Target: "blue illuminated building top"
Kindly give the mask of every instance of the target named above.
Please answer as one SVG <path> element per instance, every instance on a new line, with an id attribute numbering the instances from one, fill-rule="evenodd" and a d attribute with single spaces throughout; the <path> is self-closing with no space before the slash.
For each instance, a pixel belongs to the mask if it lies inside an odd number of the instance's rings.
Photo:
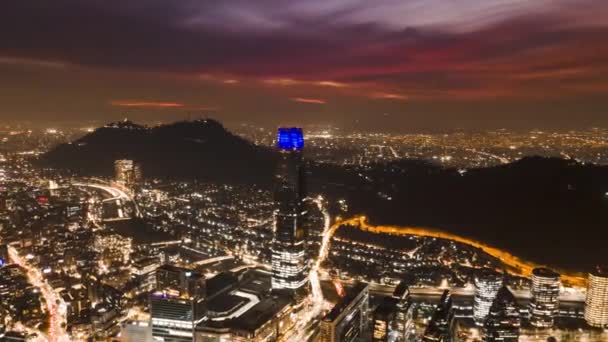
<path id="1" fill-rule="evenodd" d="M 303 132 L 301 128 L 292 127 L 292 128 L 278 128 L 277 146 L 279 149 L 286 150 L 301 150 L 304 146 L 304 141 Z"/>

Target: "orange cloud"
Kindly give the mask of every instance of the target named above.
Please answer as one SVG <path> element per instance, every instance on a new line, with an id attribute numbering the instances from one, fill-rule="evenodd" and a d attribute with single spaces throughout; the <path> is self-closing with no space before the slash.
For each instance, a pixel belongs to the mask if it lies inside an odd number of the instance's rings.
<path id="1" fill-rule="evenodd" d="M 111 106 L 126 107 L 131 107 L 154 108 L 180 108 L 186 106 L 181 103 L 171 102 L 167 102 L 145 101 L 134 101 L 126 100 L 124 101 L 111 101 Z"/>
<path id="2" fill-rule="evenodd" d="M 346 83 L 329 80 L 307 80 L 287 78 L 271 78 L 262 80 L 262 82 L 269 85 L 280 86 L 298 86 L 296 85 L 304 86 L 308 85 L 311 86 L 328 87 L 337 88 L 345 88 L 350 86 Z"/>
<path id="3" fill-rule="evenodd" d="M 406 100 L 408 99 L 407 96 L 401 94 L 391 93 L 373 93 L 371 96 L 372 98 L 379 99 L 399 100 Z"/>
<path id="4" fill-rule="evenodd" d="M 311 104 L 325 104 L 326 102 L 327 101 L 320 99 L 310 98 L 294 97 L 296 98 L 291 98 L 291 101 L 295 102 Z"/>

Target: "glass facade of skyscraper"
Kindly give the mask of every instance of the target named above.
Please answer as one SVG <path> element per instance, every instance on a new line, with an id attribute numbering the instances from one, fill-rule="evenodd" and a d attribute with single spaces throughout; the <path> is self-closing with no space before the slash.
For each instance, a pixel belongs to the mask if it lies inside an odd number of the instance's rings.
<path id="1" fill-rule="evenodd" d="M 475 292 L 473 307 L 473 316 L 476 324 L 480 326 L 483 325 L 498 291 L 501 287 L 503 283 L 502 276 L 492 270 L 486 269 L 475 276 L 474 280 Z"/>
<path id="2" fill-rule="evenodd" d="M 545 268 L 535 268 L 532 273 L 531 293 L 532 297 L 529 306 L 530 322 L 533 326 L 541 328 L 548 328 L 553 326 L 555 316 L 559 309 L 560 279 L 560 275 L 552 270 Z"/>
<path id="3" fill-rule="evenodd" d="M 275 202 L 276 208 L 274 218 L 274 238 L 272 244 L 272 289 L 288 289 L 295 290 L 303 288 L 308 280 L 308 265 L 305 250 L 305 234 L 301 219 L 303 214 L 302 203 L 304 197 L 302 151 L 303 145 L 303 137 L 302 130 L 297 128 L 280 128 L 278 132 L 277 146 L 280 156 L 275 177 Z"/>
<path id="4" fill-rule="evenodd" d="M 590 326 L 604 328 L 608 328 L 608 271 L 604 268 L 599 267 L 589 274 L 587 293 L 585 307 L 585 319 Z"/>

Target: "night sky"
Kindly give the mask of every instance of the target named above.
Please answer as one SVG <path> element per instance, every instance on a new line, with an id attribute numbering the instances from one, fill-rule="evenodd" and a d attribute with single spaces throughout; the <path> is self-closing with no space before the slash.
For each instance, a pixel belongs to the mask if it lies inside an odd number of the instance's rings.
<path id="1" fill-rule="evenodd" d="M 138 121 L 168 121 L 205 115 L 229 122 L 243 121 L 262 124 L 332 123 L 360 128 L 402 130 L 460 128 L 572 128 L 608 125 L 608 0 L 195 0 L 16 0 L 3 2 L 0 8 L 0 118 L 6 121 L 22 119 L 41 122 L 98 120 L 103 123 L 127 115 Z"/>

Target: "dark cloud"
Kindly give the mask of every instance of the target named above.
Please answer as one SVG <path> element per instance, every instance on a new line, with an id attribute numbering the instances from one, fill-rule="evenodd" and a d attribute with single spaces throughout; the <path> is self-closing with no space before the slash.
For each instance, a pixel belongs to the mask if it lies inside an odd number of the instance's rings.
<path id="1" fill-rule="evenodd" d="M 78 93 L 83 99 L 83 108 L 107 109 L 107 104 L 122 99 L 135 99 L 134 103 L 189 103 L 188 108 L 221 107 L 223 112 L 241 110 L 227 103 L 227 98 L 264 98 L 270 108 L 274 97 L 278 108 L 296 104 L 286 98 L 322 99 L 327 105 L 311 107 L 351 108 L 356 97 L 359 111 L 400 110 L 402 103 L 441 101 L 529 100 L 540 101 L 558 97 L 572 97 L 579 101 L 585 96 L 595 97 L 608 91 L 608 26 L 605 22 L 608 4 L 600 0 L 582 0 L 573 5 L 571 1 L 465 0 L 456 2 L 435 0 L 323 0 L 289 1 L 284 0 L 160 1 L 55 0 L 51 1 L 21 0 L 3 3 L 0 9 L 0 68 L 5 76 L 0 85 L 15 93 L 16 85 L 35 95 L 39 88 L 35 84 L 64 84 L 52 90 L 61 98 L 70 98 L 61 91 Z M 64 80 L 47 79 L 49 73 Z M 18 110 L 15 98 L 9 101 Z M 38 69 L 50 69 L 36 75 Z M 389 107 L 379 107 L 384 100 Z"/>

